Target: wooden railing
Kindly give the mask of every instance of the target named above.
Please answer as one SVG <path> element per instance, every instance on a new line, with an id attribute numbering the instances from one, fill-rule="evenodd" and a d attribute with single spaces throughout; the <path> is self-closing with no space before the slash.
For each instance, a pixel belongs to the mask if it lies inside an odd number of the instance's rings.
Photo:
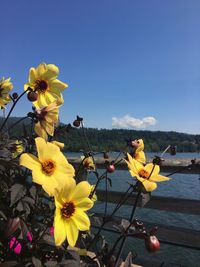
<path id="1" fill-rule="evenodd" d="M 200 158 L 199 161 L 198 159 L 196 164 L 192 164 L 191 159 L 187 158 L 166 158 L 162 163 L 161 167 L 160 165 L 161 172 L 177 172 L 195 174 L 200 174 Z M 97 168 L 101 169 L 105 168 L 105 159 L 101 158 L 95 158 L 95 161 Z M 122 160 L 116 165 L 116 169 L 123 170 L 127 170 L 127 165 L 125 161 L 123 160 Z M 81 159 L 76 157 L 72 157 L 68 159 L 70 163 L 74 165 L 74 166 L 78 166 L 81 162 Z M 152 162 L 153 158 L 147 158 L 147 163 L 150 162 Z M 113 158 L 109 158 L 109 161 L 111 162 L 115 159 Z"/>
<path id="2" fill-rule="evenodd" d="M 200 231 L 193 230 L 181 227 L 173 226 L 169 226 L 162 224 L 156 224 L 159 228 L 157 235 L 161 242 L 194 249 L 200 250 Z M 150 200 L 143 208 L 148 209 L 153 209 L 162 211 L 179 213 L 186 214 L 196 215 L 200 216 L 200 200 L 186 199 L 171 197 L 152 196 Z M 161 172 L 165 172 L 169 173 L 178 172 L 192 174 L 200 174 L 200 163 L 192 164 L 191 159 L 179 158 L 174 158 L 172 159 L 165 159 L 161 167 Z M 121 199 L 123 195 L 123 192 L 110 191 L 107 195 L 107 201 L 111 203 L 118 203 Z M 105 225 L 104 230 L 112 231 L 117 232 L 115 227 L 111 227 L 117 222 L 118 223 L 124 218 L 117 217 L 113 217 L 111 221 Z M 93 227 L 100 227 L 102 219 L 102 214 L 96 214 L 96 218 L 99 220 L 93 220 Z M 98 169 L 105 168 L 105 160 L 101 158 L 96 159 L 96 165 Z M 105 201 L 105 190 L 97 190 L 97 195 L 98 201 Z M 125 162 L 121 161 L 116 167 L 116 169 L 121 170 L 127 170 L 127 166 Z M 124 205 L 133 205 L 136 196 L 132 195 L 131 197 L 127 199 Z M 69 161 L 76 166 L 81 163 L 80 159 L 75 158 L 71 158 Z M 146 222 L 147 225 L 152 226 L 152 223 Z M 152 162 L 152 158 L 146 161 Z M 141 203 L 139 203 L 138 207 L 141 208 Z"/>
<path id="3" fill-rule="evenodd" d="M 174 226 L 167 226 L 163 224 L 156 224 L 159 229 L 157 235 L 161 242 L 200 250 L 200 231 L 186 229 L 186 228 Z M 170 212 L 177 212 L 187 214 L 200 215 L 200 200 L 183 199 L 177 198 L 152 196 L 150 200 L 143 208 L 148 209 L 152 209 Z M 122 192 L 109 191 L 107 195 L 107 201 L 110 203 L 117 203 L 121 200 L 123 196 Z M 113 229 L 112 225 L 113 225 L 117 222 L 119 223 L 123 219 L 119 217 L 115 217 L 107 224 L 108 226 L 107 230 L 109 229 Z M 97 195 L 98 201 L 105 201 L 105 190 L 98 190 Z M 123 205 L 130 205 L 132 206 L 135 201 L 136 195 L 132 195 Z M 145 221 L 145 224 L 151 228 L 156 225 Z M 96 215 L 101 219 L 102 215 Z M 141 207 L 141 201 L 138 206 Z"/>

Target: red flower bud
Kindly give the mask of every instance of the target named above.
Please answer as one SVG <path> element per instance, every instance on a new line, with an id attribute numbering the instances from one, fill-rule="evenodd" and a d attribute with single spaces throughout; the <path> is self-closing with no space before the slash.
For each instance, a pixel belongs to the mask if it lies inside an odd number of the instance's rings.
<path id="1" fill-rule="evenodd" d="M 107 167 L 107 172 L 111 173 L 115 171 L 115 166 L 113 164 L 109 164 Z"/>
<path id="2" fill-rule="evenodd" d="M 150 252 L 154 252 L 160 249 L 160 243 L 156 236 L 155 235 L 151 235 L 145 238 L 145 245 L 146 249 Z"/>

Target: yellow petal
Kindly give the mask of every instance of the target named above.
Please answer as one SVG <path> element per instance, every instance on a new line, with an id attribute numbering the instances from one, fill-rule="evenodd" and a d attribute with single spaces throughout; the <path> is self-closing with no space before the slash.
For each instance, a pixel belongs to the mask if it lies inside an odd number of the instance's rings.
<path id="1" fill-rule="evenodd" d="M 143 164 L 142 164 L 136 160 L 134 159 L 132 159 L 132 165 L 134 165 L 134 169 L 138 171 L 136 172 L 138 172 L 142 169 L 144 168 Z"/>
<path id="2" fill-rule="evenodd" d="M 31 170 L 37 169 L 39 168 L 40 170 L 41 166 L 41 165 L 37 157 L 33 155 L 28 153 L 25 153 L 20 156 L 20 160 L 19 164 Z"/>
<path id="3" fill-rule="evenodd" d="M 43 78 L 46 80 L 54 79 L 57 78 L 58 74 L 59 74 L 59 70 L 57 66 L 53 64 L 47 64 L 46 66 L 46 70 L 43 75 Z"/>
<path id="4" fill-rule="evenodd" d="M 61 216 L 57 214 L 55 215 L 54 222 L 54 235 L 55 243 L 58 247 L 59 246 L 65 241 L 67 234 L 65 229 L 65 225 L 64 221 Z"/>
<path id="5" fill-rule="evenodd" d="M 83 198 L 85 199 L 81 199 L 80 201 L 75 202 L 76 207 L 82 210 L 83 211 L 85 211 L 92 208 L 94 203 L 93 202 L 92 200 L 88 198 Z"/>
<path id="6" fill-rule="evenodd" d="M 75 214 L 74 215 L 73 217 L 72 215 L 72 219 L 75 223 L 77 227 L 80 231 L 85 231 L 90 229 L 90 221 L 87 214 L 86 213 L 82 211 L 77 209 Z"/>
<path id="7" fill-rule="evenodd" d="M 64 186 L 62 181 L 62 183 L 60 183 L 63 185 L 62 188 L 60 192 L 56 197 L 55 200 L 61 204 L 65 204 L 63 203 L 68 202 L 71 200 L 71 196 L 76 186 L 76 183 L 74 179 L 72 178 L 68 178 L 66 179 L 65 177 L 65 181 Z"/>
<path id="8" fill-rule="evenodd" d="M 60 212 L 63 207 L 64 201 L 63 203 L 62 199 L 59 199 L 59 196 L 61 195 L 56 195 L 55 199 L 56 213 L 57 215 L 57 213 L 60 214 Z"/>
<path id="9" fill-rule="evenodd" d="M 91 186 L 87 181 L 83 181 L 79 183 L 78 183 L 73 193 L 72 192 L 72 196 L 71 196 L 73 200 L 78 202 L 79 200 L 83 198 L 87 198 L 89 195 L 91 191 Z"/>
<path id="10" fill-rule="evenodd" d="M 125 160 L 127 164 L 129 169 L 132 176 L 136 176 L 141 168 L 143 168 L 143 165 L 136 160 L 132 158 L 132 156 L 128 153 L 127 152 L 128 160 L 129 161 Z"/>
<path id="11" fill-rule="evenodd" d="M 56 196 L 58 194 L 59 190 L 59 186 L 57 181 L 52 177 L 51 178 L 49 177 L 45 177 L 45 181 L 42 185 L 43 188 L 45 192 L 48 192 L 46 193 L 50 196 Z"/>
<path id="12" fill-rule="evenodd" d="M 55 135 L 54 134 L 54 124 L 50 123 L 49 123 L 44 120 L 45 121 L 41 121 L 41 125 L 44 130 L 51 136 Z"/>
<path id="13" fill-rule="evenodd" d="M 154 175 L 158 175 L 159 171 L 160 171 L 160 167 L 159 166 L 152 163 L 147 164 L 144 168 L 149 174 Z"/>
<path id="14" fill-rule="evenodd" d="M 142 183 L 144 187 L 147 192 L 150 192 L 156 189 L 157 188 L 157 184 L 153 182 L 148 181 L 150 180 L 146 180 Z"/>
<path id="15" fill-rule="evenodd" d="M 152 175 L 149 180 L 155 182 L 159 182 L 166 181 L 170 180 L 170 178 L 160 175 Z"/>
<path id="16" fill-rule="evenodd" d="M 145 155 L 143 151 L 139 151 L 141 152 L 135 153 L 135 157 L 134 158 L 141 163 L 144 164 L 146 163 L 146 159 Z"/>
<path id="17" fill-rule="evenodd" d="M 65 83 L 61 82 L 62 81 L 55 79 L 57 80 L 53 80 L 49 81 L 49 86 L 51 89 L 51 91 L 57 94 L 57 93 L 62 91 L 69 86 Z"/>
<path id="18" fill-rule="evenodd" d="M 37 79 L 36 75 L 36 71 L 35 68 L 31 68 L 29 72 L 29 82 L 30 84 L 34 84 Z"/>
<path id="19" fill-rule="evenodd" d="M 58 154 L 61 153 L 58 147 L 57 146 L 52 144 L 48 142 L 46 143 L 44 139 L 40 137 L 39 137 L 35 138 L 35 139 L 38 155 L 39 161 L 42 162 L 46 160 L 52 159 L 57 157 Z"/>
<path id="20" fill-rule="evenodd" d="M 138 180 L 143 183 L 146 179 L 143 178 L 137 175 L 136 178 Z"/>
<path id="21" fill-rule="evenodd" d="M 46 68 L 46 64 L 44 63 L 42 63 L 39 65 L 38 66 L 36 69 L 36 74 L 39 79 L 42 79 L 43 77 L 44 72 L 45 74 Z"/>
<path id="22" fill-rule="evenodd" d="M 41 167 L 40 169 L 38 168 L 34 168 L 32 172 L 32 176 L 33 182 L 34 182 L 41 185 L 45 182 L 45 176 L 42 172 Z"/>
<path id="23" fill-rule="evenodd" d="M 42 108 L 43 107 L 48 105 L 45 97 L 45 94 L 41 93 L 38 93 L 38 97 L 37 101 L 32 102 L 34 106 L 38 109 Z"/>
<path id="24" fill-rule="evenodd" d="M 64 144 L 64 143 L 56 141 L 56 140 L 50 142 L 53 143 L 55 145 L 56 145 L 61 149 L 63 149 L 65 145 Z"/>
<path id="25" fill-rule="evenodd" d="M 67 236 L 67 240 L 70 246 L 74 247 L 78 238 L 78 234 L 79 232 L 77 227 L 75 223 L 72 219 L 69 219 L 69 220 L 65 222 L 65 228 Z"/>
<path id="26" fill-rule="evenodd" d="M 39 122 L 37 124 L 36 122 L 34 129 L 36 134 L 40 137 L 41 137 L 47 141 L 48 137 L 48 136 L 46 132 L 41 126 Z"/>
<path id="27" fill-rule="evenodd" d="M 59 151 L 60 152 L 54 155 L 51 155 L 51 158 L 55 161 L 56 161 L 57 166 L 57 170 L 59 173 L 63 173 L 64 174 L 68 177 L 74 177 L 75 173 L 74 167 L 68 162 L 66 158 L 60 150 L 59 147 L 53 144 L 51 145 L 56 146 Z"/>

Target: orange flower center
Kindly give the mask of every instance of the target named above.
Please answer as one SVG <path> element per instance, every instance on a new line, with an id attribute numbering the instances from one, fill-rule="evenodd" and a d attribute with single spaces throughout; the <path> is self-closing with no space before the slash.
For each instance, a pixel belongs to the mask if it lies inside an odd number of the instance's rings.
<path id="1" fill-rule="evenodd" d="M 75 206 L 73 202 L 66 202 L 63 206 L 63 208 L 61 210 L 62 216 L 65 218 L 70 218 L 73 214 L 75 211 Z"/>
<path id="2" fill-rule="evenodd" d="M 44 174 L 51 175 L 54 173 L 54 172 L 56 168 L 56 165 L 54 161 L 52 160 L 48 160 L 44 161 L 42 164 L 41 162 L 42 166 L 42 171 L 46 173 Z"/>
<path id="3" fill-rule="evenodd" d="M 47 90 L 48 86 L 47 82 L 44 80 L 36 80 L 35 85 L 34 87 L 37 92 L 39 93 L 43 93 Z"/>
<path id="4" fill-rule="evenodd" d="M 148 173 L 145 169 L 141 169 L 138 174 L 139 174 L 139 176 L 145 179 L 148 179 L 149 177 L 149 171 Z"/>

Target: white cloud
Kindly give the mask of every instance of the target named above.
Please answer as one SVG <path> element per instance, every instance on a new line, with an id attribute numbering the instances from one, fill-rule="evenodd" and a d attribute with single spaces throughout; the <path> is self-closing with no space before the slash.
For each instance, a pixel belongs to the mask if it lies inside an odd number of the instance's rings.
<path id="1" fill-rule="evenodd" d="M 125 128 L 130 129 L 130 128 L 139 130 L 140 129 L 145 129 L 156 124 L 157 122 L 155 118 L 153 117 L 145 117 L 141 119 L 134 118 L 127 114 L 128 115 L 124 115 L 126 116 L 120 118 L 116 117 L 112 117 L 112 126 L 116 128 Z"/>

